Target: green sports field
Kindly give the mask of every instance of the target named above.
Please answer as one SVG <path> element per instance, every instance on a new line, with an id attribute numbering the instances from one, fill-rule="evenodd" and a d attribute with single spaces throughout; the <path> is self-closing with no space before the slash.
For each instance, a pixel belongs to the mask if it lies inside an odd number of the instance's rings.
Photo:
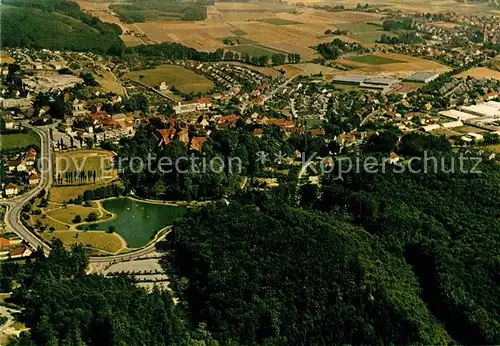
<path id="1" fill-rule="evenodd" d="M 0 150 L 7 150 L 15 148 L 23 148 L 30 145 L 35 145 L 40 146 L 40 138 L 34 131 L 29 131 L 25 133 L 7 134 L 0 134 Z"/>

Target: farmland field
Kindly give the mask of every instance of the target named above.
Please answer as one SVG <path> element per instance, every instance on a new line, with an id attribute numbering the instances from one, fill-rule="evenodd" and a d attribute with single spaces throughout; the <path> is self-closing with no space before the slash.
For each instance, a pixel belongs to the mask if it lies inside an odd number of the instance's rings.
<path id="1" fill-rule="evenodd" d="M 259 45 L 239 45 L 241 46 L 236 46 L 228 47 L 229 50 L 237 52 L 241 54 L 245 53 L 250 55 L 251 56 L 261 56 L 266 55 L 270 56 L 277 53 L 287 54 L 285 53 L 270 49 L 267 48 Z"/>
<path id="2" fill-rule="evenodd" d="M 358 41 L 366 43 L 374 43 L 379 40 L 382 34 L 391 35 L 391 33 L 383 31 L 381 27 L 365 22 L 359 23 L 347 23 L 335 24 L 335 27 L 350 32 L 346 35 Z"/>
<path id="3" fill-rule="evenodd" d="M 40 146 L 40 139 L 38 135 L 33 131 L 29 130 L 29 131 L 25 133 L 5 134 L 0 135 L 0 150 L 6 150 L 14 148 L 23 148 L 30 145 L 35 145 Z"/>
<path id="4" fill-rule="evenodd" d="M 480 79 L 495 79 L 500 80 L 500 72 L 489 69 L 485 67 L 476 67 L 465 71 L 457 75 L 457 77 L 470 77 Z"/>
<path id="5" fill-rule="evenodd" d="M 213 83 L 208 79 L 188 69 L 179 66 L 169 65 L 162 65 L 150 70 L 133 71 L 126 74 L 125 77 L 129 78 L 133 80 L 142 82 L 154 87 L 160 85 L 163 81 L 169 86 L 174 86 L 181 91 L 185 93 L 196 92 L 194 93 L 202 92 L 202 93 L 210 91 L 213 87 Z"/>
<path id="6" fill-rule="evenodd" d="M 265 19 L 259 20 L 259 21 L 270 24 L 277 25 L 286 25 L 297 24 L 301 24 L 301 23 L 296 21 L 278 18 L 268 18 L 270 19 Z"/>
<path id="7" fill-rule="evenodd" d="M 335 60 L 338 63 L 355 69 L 349 71 L 348 74 L 354 74 L 366 72 L 367 73 L 386 73 L 392 76 L 407 77 L 409 73 L 419 71 L 426 71 L 445 72 L 450 70 L 450 68 L 435 61 L 410 56 L 401 54 L 376 52 L 370 55 L 380 58 L 395 60 L 397 62 L 375 65 L 365 62 L 353 61 L 348 57 Z"/>
<path id="8" fill-rule="evenodd" d="M 370 65 L 380 65 L 398 63 L 402 63 L 405 61 L 397 60 L 381 56 L 373 55 L 364 55 L 360 56 L 355 56 L 347 59 L 352 61 Z"/>

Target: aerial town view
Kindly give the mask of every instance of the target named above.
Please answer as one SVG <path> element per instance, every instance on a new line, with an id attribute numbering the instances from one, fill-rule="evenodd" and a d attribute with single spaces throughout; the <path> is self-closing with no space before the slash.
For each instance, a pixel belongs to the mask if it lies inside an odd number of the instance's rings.
<path id="1" fill-rule="evenodd" d="M 0 345 L 18 346 L 53 345 L 437 345 L 500 345 L 500 0 L 248 0 L 2 0 L 0 4 Z"/>

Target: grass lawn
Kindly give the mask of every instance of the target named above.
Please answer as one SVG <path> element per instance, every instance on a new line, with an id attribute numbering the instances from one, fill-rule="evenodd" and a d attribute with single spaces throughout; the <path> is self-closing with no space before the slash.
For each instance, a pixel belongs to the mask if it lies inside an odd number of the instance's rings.
<path id="1" fill-rule="evenodd" d="M 67 230 L 68 226 L 62 223 L 47 217 L 46 216 L 42 214 L 43 215 L 32 215 L 29 224 L 36 227 L 37 221 L 40 221 L 41 225 L 46 227 L 46 230 L 43 232 L 49 232 L 49 230 L 52 226 L 55 230 Z"/>
<path id="2" fill-rule="evenodd" d="M 89 247 L 113 253 L 120 251 L 122 248 L 122 242 L 116 234 L 111 234 L 100 231 L 83 232 L 81 231 L 63 231 L 49 232 L 45 231 L 43 235 L 43 239 L 50 242 L 54 238 L 59 238 L 68 248 L 74 245 L 80 244 L 84 246 Z"/>
<path id="3" fill-rule="evenodd" d="M 0 134 L 0 150 L 6 150 L 14 148 L 23 148 L 29 145 L 35 145 L 40 146 L 40 139 L 38 135 L 33 131 L 29 130 L 29 131 L 25 133 L 7 134 Z"/>
<path id="4" fill-rule="evenodd" d="M 93 150 L 80 150 L 61 153 L 57 153 L 54 162 L 55 180 L 60 173 L 61 177 L 65 178 L 65 172 L 77 172 L 81 171 L 85 172 L 92 171 L 96 171 L 96 183 L 107 181 L 115 177 L 117 173 L 112 169 L 113 165 L 113 153 L 105 150 L 91 149 Z M 68 183 L 74 184 L 89 183 L 87 182 L 93 183 L 93 176 L 92 179 L 81 181 L 78 178 Z M 65 185 L 68 182 L 64 181 Z"/>
<path id="5" fill-rule="evenodd" d="M 50 201 L 58 203 L 62 203 L 66 202 L 70 199 L 74 199 L 83 194 L 86 190 L 90 190 L 94 189 L 108 185 L 109 184 L 103 183 L 105 184 L 90 184 L 74 186 L 68 186 L 54 187 L 50 189 Z"/>
<path id="6" fill-rule="evenodd" d="M 90 212 L 95 212 L 98 216 L 100 220 L 105 220 L 111 217 L 106 213 L 100 218 L 101 213 L 99 209 L 95 208 L 78 205 L 71 205 L 64 208 L 57 209 L 50 211 L 45 212 L 50 216 L 55 219 L 64 223 L 70 224 L 74 223 L 72 221 L 76 215 L 80 215 L 83 222 Z"/>
<path id="7" fill-rule="evenodd" d="M 133 71 L 126 74 L 125 76 L 133 80 L 142 82 L 154 87 L 160 85 L 163 81 L 169 86 L 174 86 L 181 91 L 185 93 L 196 92 L 194 93 L 202 92 L 202 93 L 210 91 L 214 85 L 210 80 L 188 69 L 179 66 L 169 65 L 161 65 L 153 69 L 149 70 Z"/>
<path id="8" fill-rule="evenodd" d="M 268 19 L 263 19 L 258 21 L 262 22 L 275 25 L 284 25 L 303 24 L 300 22 L 284 19 L 278 18 L 266 18 Z"/>
<path id="9" fill-rule="evenodd" d="M 251 56 L 259 57 L 260 56 L 267 55 L 270 57 L 274 54 L 279 53 L 284 54 L 288 54 L 286 53 L 280 52 L 260 45 L 254 44 L 249 45 L 232 46 L 227 48 L 233 51 L 237 52 L 241 54 L 247 53 Z"/>
<path id="10" fill-rule="evenodd" d="M 369 65 L 380 65 L 398 63 L 404 63 L 404 61 L 388 58 L 369 54 L 367 55 L 356 56 L 346 59 L 352 61 Z"/>

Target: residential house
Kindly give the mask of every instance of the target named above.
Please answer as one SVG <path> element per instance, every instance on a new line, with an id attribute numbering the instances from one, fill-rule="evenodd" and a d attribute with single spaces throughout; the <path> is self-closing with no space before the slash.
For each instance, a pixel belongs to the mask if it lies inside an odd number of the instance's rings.
<path id="1" fill-rule="evenodd" d="M 40 179 L 37 173 L 33 173 L 29 175 L 28 180 L 29 185 L 38 185 L 40 181 Z"/>
<path id="2" fill-rule="evenodd" d="M 394 152 L 391 152 L 389 158 L 389 163 L 394 164 L 395 164 L 400 160 L 400 156 Z"/>
<path id="3" fill-rule="evenodd" d="M 19 192 L 19 187 L 16 185 L 12 183 L 9 183 L 5 188 L 5 193 L 7 197 L 9 197 L 17 195 Z"/>
<path id="4" fill-rule="evenodd" d="M 10 160 L 6 160 L 5 162 L 8 167 L 8 171 L 11 172 L 16 171 L 21 172 L 25 172 L 28 170 L 27 169 L 26 165 L 22 162 L 21 158 L 16 158 L 18 159 Z"/>
<path id="5" fill-rule="evenodd" d="M 14 127 L 14 122 L 11 116 L 10 115 L 6 115 L 2 117 L 2 118 L 4 122 L 5 128 L 7 130 L 12 130 Z"/>
<path id="6" fill-rule="evenodd" d="M 27 247 L 23 246 L 20 246 L 13 249 L 10 249 L 9 252 L 10 257 L 14 258 L 27 256 L 32 253 L 31 252 Z"/>
<path id="7" fill-rule="evenodd" d="M 191 141 L 191 149 L 194 150 L 201 152 L 203 147 L 203 144 L 209 139 L 206 137 L 193 137 Z"/>

